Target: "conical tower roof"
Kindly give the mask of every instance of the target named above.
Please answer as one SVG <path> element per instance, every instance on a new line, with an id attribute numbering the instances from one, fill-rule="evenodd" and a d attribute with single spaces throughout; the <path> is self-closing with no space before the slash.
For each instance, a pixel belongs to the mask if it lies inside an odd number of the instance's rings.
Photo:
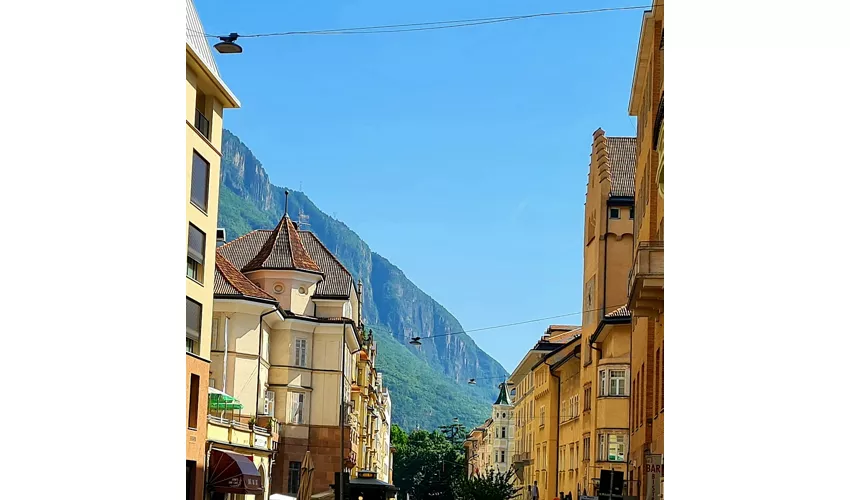
<path id="1" fill-rule="evenodd" d="M 504 382 L 499 384 L 499 395 L 497 399 L 493 405 L 511 405 L 506 389 L 506 385 Z"/>
<path id="2" fill-rule="evenodd" d="M 323 275 L 320 269 L 305 248 L 298 231 L 288 215 L 284 214 L 279 223 L 271 233 L 255 257 L 245 265 L 242 271 L 247 272 L 259 270 L 296 270 Z"/>

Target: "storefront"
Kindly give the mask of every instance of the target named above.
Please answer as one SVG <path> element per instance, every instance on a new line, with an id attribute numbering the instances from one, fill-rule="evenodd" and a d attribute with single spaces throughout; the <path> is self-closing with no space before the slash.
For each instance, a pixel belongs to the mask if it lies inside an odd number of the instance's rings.
<path id="1" fill-rule="evenodd" d="M 264 479 L 254 464 L 250 457 L 233 452 L 216 449 L 211 449 L 208 468 L 207 490 L 210 495 L 211 500 L 235 500 L 250 495 L 259 498 L 264 498 Z"/>

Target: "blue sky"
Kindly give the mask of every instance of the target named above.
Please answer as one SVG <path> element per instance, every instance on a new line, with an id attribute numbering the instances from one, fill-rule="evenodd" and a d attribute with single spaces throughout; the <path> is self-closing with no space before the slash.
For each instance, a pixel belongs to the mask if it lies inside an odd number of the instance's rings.
<path id="1" fill-rule="evenodd" d="M 641 10 L 620 12 L 543 18 L 466 28 L 394 34 L 278 37 L 240 40 L 245 53 L 216 57 L 223 77 L 242 103 L 242 109 L 226 112 L 225 126 L 241 138 L 262 161 L 273 183 L 302 189 L 322 210 L 345 222 L 375 250 L 401 268 L 412 281 L 446 307 L 467 330 L 579 311 L 581 306 L 583 210 L 592 132 L 600 126 L 610 135 L 636 135 L 627 107 L 640 25 Z M 436 0 L 425 2 L 331 0 L 242 1 L 194 0 L 207 33 L 258 33 L 423 22 L 649 4 L 649 0 L 564 1 Z M 565 318 L 471 334 L 475 341 L 510 372 L 549 323 L 580 324 L 580 314 Z"/>

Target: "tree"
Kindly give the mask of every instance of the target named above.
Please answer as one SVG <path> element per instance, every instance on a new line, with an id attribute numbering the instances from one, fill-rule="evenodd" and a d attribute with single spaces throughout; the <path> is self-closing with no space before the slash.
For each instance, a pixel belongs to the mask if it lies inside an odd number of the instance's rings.
<path id="1" fill-rule="evenodd" d="M 452 486 L 452 491 L 456 500 L 508 500 L 517 497 L 521 490 L 520 486 L 515 485 L 515 474 L 513 469 L 510 469 L 506 472 L 497 472 L 491 469 L 485 474 L 477 474 L 471 477 L 462 476 L 456 479 Z"/>
<path id="2" fill-rule="evenodd" d="M 431 432 L 420 430 L 416 430 L 405 436 L 403 431 L 391 429 L 391 439 L 396 451 L 393 464 L 393 482 L 400 490 L 398 498 L 405 498 L 408 493 L 413 500 L 450 500 L 454 498 L 451 485 L 465 474 L 465 463 L 462 442 L 460 445 L 450 442 L 443 433 L 436 431 Z"/>

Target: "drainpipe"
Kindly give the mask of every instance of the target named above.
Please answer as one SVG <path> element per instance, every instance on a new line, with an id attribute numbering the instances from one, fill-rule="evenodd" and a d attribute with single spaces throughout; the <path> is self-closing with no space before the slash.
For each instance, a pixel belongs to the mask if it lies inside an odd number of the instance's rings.
<path id="1" fill-rule="evenodd" d="M 263 318 L 267 315 L 277 312 L 277 307 L 276 308 L 260 315 L 258 337 L 259 338 L 258 345 L 258 355 L 257 378 L 257 386 L 255 416 L 254 414 L 255 423 L 259 415 L 259 400 L 261 383 L 260 383 L 262 348 Z"/>
<path id="2" fill-rule="evenodd" d="M 222 392 L 227 393 L 226 383 L 227 379 L 227 361 L 228 345 L 229 323 L 229 317 L 225 315 L 224 342 L 223 367 L 222 384 Z"/>
<path id="3" fill-rule="evenodd" d="M 339 419 L 340 437 L 340 479 L 337 487 L 339 490 L 339 494 L 338 498 L 343 498 L 343 492 L 342 490 L 344 482 L 343 478 L 344 466 L 344 426 L 345 404 L 344 391 L 345 393 L 345 358 L 348 351 L 345 340 L 345 322 L 342 325 L 342 342 L 341 359 L 342 363 L 341 378 L 341 393 Z"/>
<path id="4" fill-rule="evenodd" d="M 204 473 L 204 477 L 202 491 L 202 499 L 206 500 L 207 496 L 207 487 L 209 472 L 209 464 L 211 452 L 212 443 L 208 441 L 205 444 L 205 452 Z"/>
<path id="5" fill-rule="evenodd" d="M 560 376 L 555 374 L 551 365 L 544 362 L 549 368 L 550 374 L 557 379 L 558 382 L 556 396 L 557 407 L 556 414 L 556 425 L 557 429 L 556 436 L 556 445 L 555 490 L 554 494 L 558 495 L 559 491 L 559 478 L 560 440 L 560 421 L 561 417 L 560 410 L 561 380 Z"/>

